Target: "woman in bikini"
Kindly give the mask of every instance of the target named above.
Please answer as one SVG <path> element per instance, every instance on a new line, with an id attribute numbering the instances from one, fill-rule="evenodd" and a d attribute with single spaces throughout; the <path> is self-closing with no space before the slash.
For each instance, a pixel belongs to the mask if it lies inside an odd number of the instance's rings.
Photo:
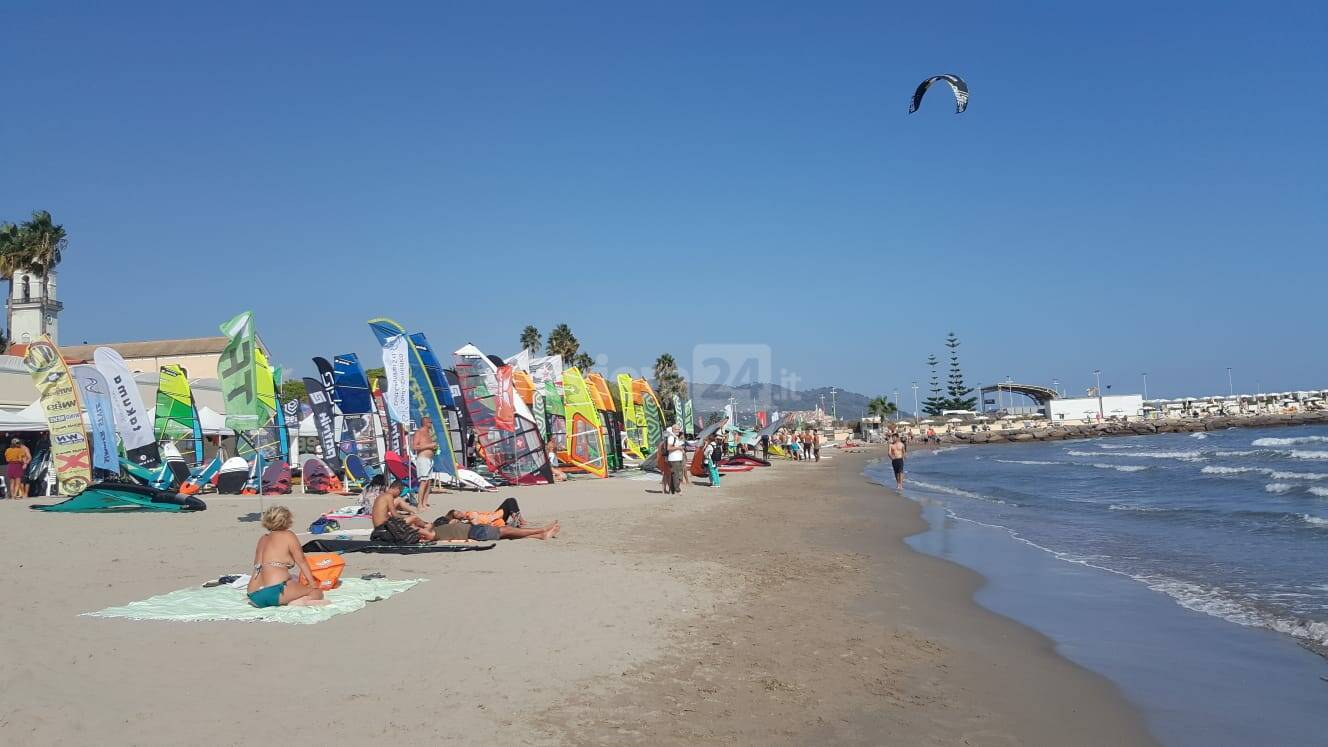
<path id="1" fill-rule="evenodd" d="M 296 536 L 290 529 L 293 519 L 290 510 L 282 506 L 272 506 L 262 513 L 262 526 L 270 532 L 259 539 L 256 548 L 252 575 L 247 588 L 248 599 L 256 607 L 289 606 L 310 606 L 328 603 L 319 589 L 305 585 L 290 576 L 291 571 L 298 568 L 304 578 L 313 579 L 313 575 Z"/>

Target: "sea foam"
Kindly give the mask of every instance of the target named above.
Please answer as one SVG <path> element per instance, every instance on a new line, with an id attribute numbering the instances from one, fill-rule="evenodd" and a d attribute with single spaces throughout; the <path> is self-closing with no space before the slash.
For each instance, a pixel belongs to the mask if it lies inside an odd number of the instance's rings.
<path id="1" fill-rule="evenodd" d="M 1328 527 L 1328 518 L 1319 517 L 1307 514 L 1301 514 L 1301 517 L 1304 522 L 1311 525 L 1321 527 Z"/>
<path id="2" fill-rule="evenodd" d="M 1204 474 L 1229 475 L 1255 472 L 1268 474 L 1273 471 L 1265 468 L 1251 467 L 1231 467 L 1216 465 L 1209 465 L 1203 467 L 1200 471 Z"/>
<path id="3" fill-rule="evenodd" d="M 1090 466 L 1100 469 L 1109 469 L 1122 472 L 1136 472 L 1148 469 L 1147 465 L 1119 465 L 1095 463 Z"/>
<path id="4" fill-rule="evenodd" d="M 1285 446 L 1301 444 L 1320 443 L 1328 443 L 1328 437 L 1322 436 L 1304 436 L 1300 437 L 1274 438 L 1260 438 L 1253 441 L 1251 445 L 1258 447 Z"/>
<path id="5" fill-rule="evenodd" d="M 1167 459 L 1195 459 L 1202 458 L 1202 453 L 1198 451 L 1135 451 L 1128 453 L 1110 453 L 1069 450 L 1068 454 L 1074 456 L 1113 456 L 1133 458 L 1139 457 L 1144 458 Z M 1328 452 L 1324 452 L 1327 457 Z"/>
<path id="6" fill-rule="evenodd" d="M 1328 459 L 1328 451 L 1291 450 L 1290 456 L 1297 459 L 1316 460 L 1323 460 Z"/>
<path id="7" fill-rule="evenodd" d="M 1284 483 L 1270 483 L 1265 485 L 1265 491 L 1274 494 L 1284 494 L 1294 489 L 1296 486 Z"/>

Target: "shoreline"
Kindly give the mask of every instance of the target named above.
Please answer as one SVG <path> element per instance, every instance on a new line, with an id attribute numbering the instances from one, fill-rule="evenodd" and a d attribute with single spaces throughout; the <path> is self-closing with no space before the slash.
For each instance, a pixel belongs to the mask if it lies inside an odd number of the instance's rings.
<path id="1" fill-rule="evenodd" d="M 186 587 L 245 566 L 260 530 L 241 519 L 255 510 L 255 500 L 209 496 L 209 510 L 195 515 L 50 515 L 14 502 L 0 510 L 16 536 L 0 592 L 14 602 L 0 611 L 13 655 L 0 662 L 0 740 L 37 744 L 82 741 L 92 734 L 109 743 L 174 744 L 202 733 L 222 744 L 252 739 L 251 723 L 288 723 L 292 710 L 309 714 L 308 724 L 281 736 L 289 745 L 323 743 L 329 738 L 365 741 L 551 744 L 835 743 L 1152 743 L 1141 717 L 1108 681 L 1058 655 L 1049 638 L 980 606 L 973 598 L 982 576 L 910 548 L 902 540 L 926 527 L 917 504 L 866 479 L 862 469 L 879 451 L 832 455 L 820 464 L 788 463 L 728 477 L 719 491 L 693 484 L 680 496 L 663 496 L 652 479 L 583 480 L 511 491 L 531 521 L 560 518 L 564 532 L 558 539 L 509 541 L 489 552 L 412 556 L 347 556 L 347 577 L 378 571 L 393 579 L 430 579 L 404 594 L 318 625 L 141 622 L 83 617 L 82 613 Z M 482 508 L 509 493 L 436 495 L 438 509 Z M 344 499 L 290 501 L 299 525 Z M 255 698 L 254 692 L 275 683 L 290 691 L 277 698 Z"/>
<path id="2" fill-rule="evenodd" d="M 1090 743 L 1154 744 L 1140 714 L 1109 681 L 1059 655 L 1048 637 L 979 605 L 972 596 L 985 580 L 975 571 L 909 548 L 904 539 L 928 528 L 916 503 L 867 479 L 862 470 L 879 452 L 837 453 L 829 464 L 776 464 L 770 480 L 757 483 L 726 481 L 721 506 L 666 519 L 647 531 L 645 551 L 681 563 L 700 555 L 709 571 L 702 582 L 713 589 L 714 609 L 672 633 L 668 655 L 609 677 L 579 684 L 576 695 L 540 714 L 541 729 L 559 741 L 594 744 L 793 743 Z M 710 499 L 706 488 L 692 488 L 682 499 Z"/>

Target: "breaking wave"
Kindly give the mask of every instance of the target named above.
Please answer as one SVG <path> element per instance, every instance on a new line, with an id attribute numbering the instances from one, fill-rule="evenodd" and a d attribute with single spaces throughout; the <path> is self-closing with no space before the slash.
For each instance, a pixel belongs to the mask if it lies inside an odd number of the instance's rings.
<path id="1" fill-rule="evenodd" d="M 1090 466 L 1100 469 L 1109 469 L 1122 472 L 1137 472 L 1149 469 L 1147 465 L 1119 465 L 1095 463 Z"/>
<path id="2" fill-rule="evenodd" d="M 1272 438 L 1260 438 L 1253 441 L 1251 445 L 1256 447 L 1285 446 L 1315 443 L 1328 443 L 1328 437 L 1324 436 L 1302 436 L 1300 437 Z"/>

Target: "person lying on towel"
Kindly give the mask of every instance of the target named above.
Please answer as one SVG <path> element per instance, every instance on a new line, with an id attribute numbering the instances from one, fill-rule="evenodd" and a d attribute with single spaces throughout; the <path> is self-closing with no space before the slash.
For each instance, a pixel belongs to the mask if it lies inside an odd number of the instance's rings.
<path id="1" fill-rule="evenodd" d="M 418 515 L 413 507 L 401 497 L 405 486 L 402 481 L 396 480 L 374 500 L 372 511 L 372 521 L 374 528 L 370 536 L 371 540 L 387 544 L 409 545 L 436 540 L 434 531 L 429 523 Z"/>
<path id="2" fill-rule="evenodd" d="M 272 506 L 262 513 L 261 524 L 269 532 L 258 540 L 254 558 L 253 573 L 246 589 L 250 603 L 259 608 L 285 605 L 294 606 L 308 606 L 328 604 L 320 590 L 303 584 L 291 577 L 291 570 L 298 568 L 306 579 L 314 578 L 296 535 L 290 530 L 293 520 L 291 512 L 285 506 Z"/>
<path id="3" fill-rule="evenodd" d="M 487 512 L 481 511 L 464 511 L 453 509 L 444 514 L 444 519 L 468 523 L 473 525 L 492 526 L 500 527 L 505 526 L 520 528 L 525 526 L 525 522 L 521 515 L 519 506 L 515 498 L 507 497 L 496 510 Z"/>
<path id="4" fill-rule="evenodd" d="M 556 520 L 545 526 L 532 528 L 509 526 L 504 523 L 491 524 L 477 523 L 453 516 L 462 512 L 454 510 L 434 521 L 433 530 L 437 539 L 447 541 L 468 540 L 487 541 L 528 538 L 549 539 L 557 536 L 561 526 Z M 483 518 L 493 518 L 492 514 L 497 512 L 472 512 Z M 501 517 L 496 517 L 497 522 L 505 522 Z M 509 498 L 513 505 L 515 501 Z"/>

